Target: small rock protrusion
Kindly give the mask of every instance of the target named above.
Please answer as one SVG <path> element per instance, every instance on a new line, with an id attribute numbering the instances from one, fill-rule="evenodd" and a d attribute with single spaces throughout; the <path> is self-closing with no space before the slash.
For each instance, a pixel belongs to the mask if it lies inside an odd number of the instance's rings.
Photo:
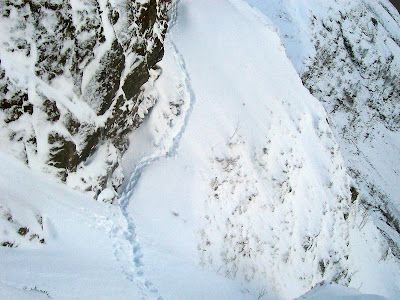
<path id="1" fill-rule="evenodd" d="M 22 235 L 20 236 L 25 236 L 29 231 L 30 230 L 26 227 L 20 227 L 18 231 L 18 234 Z"/>

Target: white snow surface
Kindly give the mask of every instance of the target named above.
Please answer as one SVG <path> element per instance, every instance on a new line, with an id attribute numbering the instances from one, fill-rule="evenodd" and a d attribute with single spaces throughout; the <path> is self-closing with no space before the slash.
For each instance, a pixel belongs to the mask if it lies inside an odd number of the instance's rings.
<path id="1" fill-rule="evenodd" d="M 354 289 L 348 288 L 331 283 L 329 284 L 322 283 L 322 284 L 315 287 L 304 295 L 298 298 L 298 300 L 317 300 L 321 299 L 328 300 L 351 300 L 351 299 L 380 300 L 385 299 L 384 297 L 376 295 L 370 294 L 362 294 L 358 291 Z"/>
<path id="2" fill-rule="evenodd" d="M 180 0 L 165 46 L 165 56 L 160 64 L 161 72 L 153 91 L 158 100 L 149 117 L 131 137 L 131 144 L 123 159 L 123 167 L 127 180 L 121 188 L 119 206 L 96 202 L 83 195 L 29 170 L 9 156 L 0 153 L 0 208 L 4 211 L 24 212 L 2 228 L 1 238 L 18 239 L 18 248 L 0 248 L 0 296 L 15 299 L 43 298 L 66 299 L 292 299 L 303 295 L 315 286 L 303 299 L 382 299 L 378 297 L 359 293 L 376 294 L 395 299 L 400 291 L 396 266 L 385 260 L 385 269 L 378 261 L 381 246 L 374 237 L 377 228 L 358 230 L 363 221 L 351 202 L 350 183 L 340 150 L 328 124 L 325 110 L 303 85 L 270 20 L 241 0 Z M 33 229 L 45 238 L 45 243 L 29 243 L 11 231 L 18 229 L 16 223 L 32 227 L 35 222 L 39 224 Z M 359 291 L 337 285 L 319 286 L 322 281 L 334 281 L 360 289 Z M 358 287 L 351 282 L 356 273 Z M 113 197 L 106 190 L 103 198 Z M 35 221 L 42 216 L 42 225 Z"/>
<path id="3" fill-rule="evenodd" d="M 0 280 L 0 294 L 2 299 L 27 299 L 46 298 L 50 297 L 56 299 L 109 299 L 113 297 L 122 299 L 129 297 L 140 297 L 140 290 L 123 276 L 120 265 L 113 254 L 123 241 L 122 229 L 124 225 L 123 220 L 117 207 L 94 201 L 89 197 L 52 181 L 33 171 L 29 170 L 18 161 L 4 154 L 0 154 L 1 163 L 0 172 L 1 209 L 10 208 L 17 213 L 13 215 L 14 223 L 18 222 L 32 229 L 33 222 L 29 219 L 37 215 L 42 215 L 45 244 L 35 247 L 30 246 L 14 248 L 0 247 L 0 261 L 1 265 Z M 8 228 L 2 226 L 2 235 L 7 234 Z M 21 209 L 12 209 L 18 205 Z"/>

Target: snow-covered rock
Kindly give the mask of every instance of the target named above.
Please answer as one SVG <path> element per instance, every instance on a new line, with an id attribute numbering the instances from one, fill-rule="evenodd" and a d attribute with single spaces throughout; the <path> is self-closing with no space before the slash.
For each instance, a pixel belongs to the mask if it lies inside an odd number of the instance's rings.
<path id="1" fill-rule="evenodd" d="M 151 88 L 154 78 L 150 71 L 163 56 L 163 40 L 167 29 L 166 12 L 168 1 L 153 0 L 139 1 L 111 0 L 92 0 L 78 1 L 58 0 L 46 1 L 37 0 L 33 1 L 1 1 L 0 14 L 0 150 L 10 154 L 27 164 L 30 168 L 51 174 L 75 189 L 89 192 L 95 197 L 105 188 L 114 190 L 121 184 L 122 174 L 119 167 L 121 155 L 127 146 L 126 133 L 139 126 L 148 110 L 154 104 L 155 98 L 149 99 L 143 90 Z"/>

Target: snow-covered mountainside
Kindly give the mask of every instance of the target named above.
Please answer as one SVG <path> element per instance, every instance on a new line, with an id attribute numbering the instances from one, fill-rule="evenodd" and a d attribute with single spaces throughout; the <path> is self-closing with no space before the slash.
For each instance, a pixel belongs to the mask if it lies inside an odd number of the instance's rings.
<path id="1" fill-rule="evenodd" d="M 379 240 L 379 246 L 373 250 L 375 270 L 383 271 L 395 264 L 399 269 L 400 251 L 400 213 L 399 209 L 400 153 L 400 15 L 388 1 L 318 1 L 270 1 L 268 7 L 264 1 L 251 0 L 250 3 L 269 16 L 276 27 L 286 47 L 288 54 L 302 78 L 303 83 L 315 97 L 319 99 L 327 111 L 331 127 L 339 143 L 349 174 L 353 180 L 352 191 L 360 232 L 369 246 L 371 240 Z M 354 279 L 360 284 L 368 279 Z M 375 286 L 372 281 L 368 286 Z M 395 282 L 400 280 L 396 275 Z"/>
<path id="2" fill-rule="evenodd" d="M 35 4 L 7 2 L 10 12 L 2 12 L 1 42 L 2 90 L 0 173 L 0 243 L 0 295 L 8 298 L 193 299 L 396 299 L 400 296 L 399 231 L 399 122 L 400 16 L 388 1 L 256 0 L 118 1 L 70 1 L 70 5 L 35 9 Z M 42 47 L 53 62 L 60 58 L 51 52 L 62 44 L 69 55 L 60 74 L 38 63 L 41 42 L 49 39 L 36 31 L 43 27 L 46 33 L 60 20 L 55 17 L 70 13 L 74 26 L 74 43 L 60 37 Z M 105 40 L 94 42 L 86 62 L 79 62 L 79 74 L 71 71 L 80 44 L 76 40 L 78 24 L 86 28 L 82 38 L 94 37 L 97 25 L 86 27 L 97 14 Z M 118 186 L 118 199 L 112 204 L 88 200 L 95 194 L 102 200 L 113 199 Z M 18 37 L 26 39 L 31 55 L 16 45 Z M 66 141 L 56 141 L 56 152 L 48 136 L 54 131 Z M 21 103 L 12 99 L 18 87 L 27 94 Z M 74 134 L 67 130 L 69 117 L 78 119 Z M 100 139 L 93 140 L 89 127 L 99 130 Z M 19 21 L 26 10 L 29 14 L 22 30 Z M 86 144 L 91 143 L 90 154 L 81 156 Z M 55 158 L 68 163 L 68 167 L 57 164 Z M 55 110 L 59 118 L 49 120 Z M 47 98 L 54 103 L 48 111 Z M 89 11 L 91 3 L 98 8 Z"/>

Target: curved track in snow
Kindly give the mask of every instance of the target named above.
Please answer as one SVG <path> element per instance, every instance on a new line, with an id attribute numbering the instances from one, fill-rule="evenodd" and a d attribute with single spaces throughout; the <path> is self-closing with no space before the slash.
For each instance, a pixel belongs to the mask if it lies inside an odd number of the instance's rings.
<path id="1" fill-rule="evenodd" d="M 124 273 L 130 281 L 137 282 L 144 297 L 148 293 L 153 296 L 162 299 L 161 295 L 159 295 L 158 290 L 150 280 L 146 278 L 143 268 L 142 255 L 140 243 L 137 238 L 135 222 L 129 213 L 128 208 L 136 187 L 144 170 L 150 165 L 164 158 L 175 156 L 179 147 L 179 143 L 185 131 L 195 101 L 195 97 L 190 85 L 190 79 L 186 69 L 185 63 L 182 56 L 173 42 L 169 38 L 165 44 L 170 43 L 175 58 L 183 75 L 186 92 L 189 97 L 187 100 L 189 105 L 182 123 L 176 135 L 172 138 L 172 142 L 167 152 L 160 152 L 153 153 L 141 159 L 132 173 L 119 199 L 121 212 L 125 219 L 127 224 L 126 230 L 123 234 L 124 238 L 128 241 L 131 246 L 132 256 L 132 265 L 129 267 L 123 266 Z M 115 254 L 118 260 L 123 260 L 121 256 L 123 254 L 118 251 L 119 246 L 115 246 L 116 250 Z M 174 19 L 173 19 L 170 26 L 174 25 Z M 177 17 L 175 12 L 174 18 Z"/>
<path id="2" fill-rule="evenodd" d="M 168 138 L 144 154 L 140 148 L 132 157 L 139 158 L 120 199 L 120 208 L 128 227 L 119 242 L 129 242 L 128 252 L 116 251 L 117 258 L 124 262 L 123 269 L 127 277 L 138 285 L 144 297 L 187 298 L 243 298 L 244 293 L 258 297 L 297 298 L 323 279 L 329 282 L 348 271 L 349 208 L 351 204 L 349 183 L 340 149 L 330 129 L 324 107 L 306 89 L 289 59 L 278 35 L 269 20 L 242 0 L 182 0 L 179 6 L 179 16 L 166 42 L 169 58 L 175 56 L 176 69 L 186 95 L 182 96 L 186 101 L 185 112 L 166 126 L 154 110 L 150 119 L 155 130 L 142 133 L 146 142 L 166 131 Z M 164 83 L 164 91 L 174 87 Z M 174 156 L 174 161 L 161 159 Z M 239 133 L 232 140 L 232 132 Z M 344 282 L 349 278 L 339 277 Z"/>

